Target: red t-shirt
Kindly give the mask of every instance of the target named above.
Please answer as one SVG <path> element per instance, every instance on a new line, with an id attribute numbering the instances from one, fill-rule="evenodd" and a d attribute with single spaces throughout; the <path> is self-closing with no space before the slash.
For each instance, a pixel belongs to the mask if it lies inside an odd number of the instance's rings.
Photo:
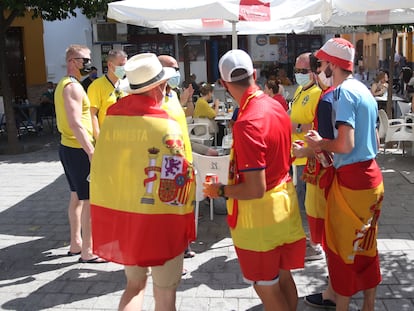
<path id="1" fill-rule="evenodd" d="M 288 108 L 288 104 L 285 98 L 280 94 L 278 93 L 274 95 L 273 98 L 274 99 L 280 103 L 285 110 L 286 111 L 288 111 L 289 107 Z"/>
<path id="2" fill-rule="evenodd" d="M 290 118 L 281 105 L 275 105 L 274 100 L 262 92 L 255 86 L 248 89 L 244 94 L 240 103 L 240 109 L 238 118 L 234 125 L 233 135 L 234 139 L 234 148 L 236 160 L 236 169 L 240 174 L 241 181 L 243 181 L 243 172 L 253 170 L 258 170 L 265 169 L 266 181 L 266 191 L 289 179 L 291 139 L 291 125 Z"/>

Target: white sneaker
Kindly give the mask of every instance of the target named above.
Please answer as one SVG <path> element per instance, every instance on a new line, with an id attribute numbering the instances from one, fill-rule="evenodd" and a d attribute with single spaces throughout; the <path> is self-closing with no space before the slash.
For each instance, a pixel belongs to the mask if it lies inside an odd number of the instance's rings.
<path id="1" fill-rule="evenodd" d="M 324 252 L 320 244 L 318 244 L 314 246 L 310 245 L 309 244 L 306 248 L 305 261 L 311 261 L 324 259 Z"/>

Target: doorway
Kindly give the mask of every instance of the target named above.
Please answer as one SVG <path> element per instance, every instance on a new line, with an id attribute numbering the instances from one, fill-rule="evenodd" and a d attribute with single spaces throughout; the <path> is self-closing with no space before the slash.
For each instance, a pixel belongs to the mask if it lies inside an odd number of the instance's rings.
<path id="1" fill-rule="evenodd" d="M 19 99 L 23 99 L 27 98 L 26 82 L 25 67 L 25 61 L 23 43 L 23 27 L 11 27 L 7 30 L 6 37 L 6 58 L 7 70 L 11 88 L 12 94 L 12 98 Z"/>

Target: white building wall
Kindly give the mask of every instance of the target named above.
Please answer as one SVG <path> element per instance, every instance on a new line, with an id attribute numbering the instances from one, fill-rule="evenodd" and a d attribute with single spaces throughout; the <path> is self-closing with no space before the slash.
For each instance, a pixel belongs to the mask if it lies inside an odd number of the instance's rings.
<path id="1" fill-rule="evenodd" d="M 72 17 L 66 20 L 49 22 L 44 20 L 44 37 L 45 57 L 46 71 L 48 81 L 58 82 L 66 73 L 65 50 L 71 44 L 82 44 L 88 46 L 91 50 L 91 54 L 93 65 L 98 68 L 99 74 L 101 73 L 101 60 L 100 45 L 92 45 L 92 33 L 91 22 L 77 9 L 77 17 Z"/>

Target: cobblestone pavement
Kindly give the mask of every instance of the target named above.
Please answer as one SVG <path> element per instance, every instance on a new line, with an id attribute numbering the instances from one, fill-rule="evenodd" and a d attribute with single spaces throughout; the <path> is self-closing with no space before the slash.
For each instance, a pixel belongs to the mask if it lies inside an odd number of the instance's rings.
<path id="1" fill-rule="evenodd" d="M 68 187 L 57 154 L 57 138 L 46 135 L 40 138 L 24 138 L 29 150 L 39 150 L 17 155 L 0 155 L 0 310 L 116 310 L 125 282 L 122 266 L 110 263 L 97 265 L 77 263 L 77 257 L 67 257 L 69 230 L 67 218 Z M 388 153 L 377 157 L 383 170 L 386 192 L 379 232 L 379 244 L 383 281 L 378 288 L 376 310 L 414 310 L 414 167 L 414 158 Z M 210 222 L 207 207 L 200 210 L 205 216 L 200 219 L 198 240 L 191 246 L 197 254 L 193 259 L 185 259 L 184 265 L 188 272 L 183 278 L 177 294 L 177 311 L 193 310 L 219 311 L 228 310 L 263 310 L 260 302 L 253 289 L 242 281 L 232 241 L 223 215 L 215 215 L 214 220 Z M 319 291 L 326 286 L 326 272 L 324 260 L 306 263 L 305 269 L 293 271 L 300 298 L 298 310 L 317 310 L 304 304 L 302 299 L 305 295 Z M 154 310 L 150 278 L 143 306 L 145 310 Z M 362 296 L 358 294 L 352 300 L 351 311 L 360 308 Z M 34 143 L 30 145 L 29 139 L 33 139 Z"/>

